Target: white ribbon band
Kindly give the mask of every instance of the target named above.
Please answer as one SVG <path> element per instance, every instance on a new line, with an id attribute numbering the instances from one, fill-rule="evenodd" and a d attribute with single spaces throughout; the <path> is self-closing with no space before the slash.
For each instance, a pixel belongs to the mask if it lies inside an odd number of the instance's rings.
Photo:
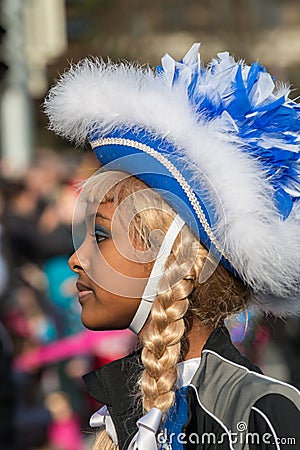
<path id="1" fill-rule="evenodd" d="M 112 440 L 114 445 L 117 446 L 118 444 L 118 440 L 115 428 L 112 419 L 108 410 L 106 406 L 103 406 L 103 407 L 94 413 L 91 417 L 89 423 L 91 427 L 94 427 L 105 428 L 107 433 Z"/>
<path id="2" fill-rule="evenodd" d="M 158 253 L 156 260 L 154 264 L 146 286 L 139 306 L 134 317 L 133 318 L 131 323 L 128 328 L 135 333 L 138 334 L 144 325 L 148 317 L 152 307 L 153 302 L 157 295 L 158 291 L 158 284 L 164 272 L 166 261 L 171 252 L 174 243 L 178 235 L 185 223 L 178 214 L 176 215 L 165 236 Z"/>
<path id="3" fill-rule="evenodd" d="M 132 440 L 127 450 L 157 450 L 157 443 L 156 434 L 160 424 L 162 417 L 162 412 L 156 408 L 152 408 L 150 411 L 137 421 L 138 431 Z"/>

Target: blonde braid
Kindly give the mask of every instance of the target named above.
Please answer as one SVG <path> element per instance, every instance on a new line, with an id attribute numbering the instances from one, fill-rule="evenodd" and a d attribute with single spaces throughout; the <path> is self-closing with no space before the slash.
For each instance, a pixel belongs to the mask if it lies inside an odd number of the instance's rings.
<path id="1" fill-rule="evenodd" d="M 142 362 L 145 369 L 141 377 L 141 388 L 144 410 L 148 411 L 153 407 L 160 409 L 163 413 L 167 412 L 174 402 L 175 394 L 174 390 L 178 375 L 177 364 L 181 358 L 182 342 L 186 329 L 184 319 L 189 306 L 189 297 L 194 289 L 196 276 L 195 264 L 188 264 L 191 260 L 191 248 L 195 248 L 195 246 L 187 246 L 182 241 L 190 238 L 190 231 L 183 230 L 182 235 L 176 241 L 168 261 L 165 273 L 160 283 L 160 292 L 155 299 L 148 322 L 139 335 L 143 346 L 142 355 Z M 189 249 L 189 255 L 182 255 L 182 249 Z M 196 251 L 200 246 L 196 243 Z"/>
<path id="2" fill-rule="evenodd" d="M 105 429 L 97 433 L 95 441 L 92 450 L 118 450 L 120 446 L 115 446 L 113 442 L 107 433 Z"/>
<path id="3" fill-rule="evenodd" d="M 180 243 L 177 238 L 168 261 L 167 268 L 160 286 L 160 293 L 156 298 L 148 321 L 139 336 L 143 345 L 142 360 L 145 369 L 141 378 L 141 388 L 143 404 L 145 411 L 149 411 L 153 407 L 158 408 L 165 414 L 174 402 L 175 395 L 174 391 L 177 379 L 177 363 L 183 359 L 189 348 L 188 333 L 195 320 L 212 329 L 223 323 L 225 318 L 240 311 L 246 307 L 249 296 L 249 292 L 241 282 L 230 275 L 222 266 L 218 265 L 208 280 L 203 283 L 198 281 L 205 262 L 209 262 L 208 252 L 186 226 L 182 230 Z"/>

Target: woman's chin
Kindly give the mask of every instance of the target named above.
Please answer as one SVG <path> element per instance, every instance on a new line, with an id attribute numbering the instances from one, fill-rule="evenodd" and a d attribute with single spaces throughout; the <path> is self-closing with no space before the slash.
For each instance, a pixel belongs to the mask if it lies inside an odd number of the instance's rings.
<path id="1" fill-rule="evenodd" d="M 100 323 L 96 321 L 95 322 L 95 317 L 90 317 L 92 316 L 84 314 L 84 311 L 83 310 L 81 316 L 81 321 L 85 328 L 86 328 L 92 331 L 104 331 L 115 330 L 116 328 L 112 326 L 111 325 L 111 324 Z"/>

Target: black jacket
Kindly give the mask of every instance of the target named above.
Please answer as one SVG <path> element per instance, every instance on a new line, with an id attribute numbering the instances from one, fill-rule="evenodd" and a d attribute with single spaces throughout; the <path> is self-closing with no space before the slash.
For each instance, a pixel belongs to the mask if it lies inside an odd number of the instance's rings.
<path id="1" fill-rule="evenodd" d="M 200 365 L 187 392 L 188 406 L 188 419 L 182 430 L 182 435 L 175 437 L 167 437 L 171 449 L 173 439 L 179 439 L 185 450 L 228 450 L 273 450 L 300 449 L 300 394 L 292 387 L 262 375 L 261 371 L 242 355 L 232 344 L 226 328 L 220 328 L 213 331 L 203 348 Z M 84 380 L 91 395 L 99 402 L 107 405 L 117 432 L 120 450 L 126 450 L 137 429 L 136 422 L 143 414 L 140 403 L 136 399 L 135 391 L 138 378 L 141 372 L 140 352 L 136 352 L 128 356 L 105 366 L 84 376 Z M 160 442 L 167 441 L 162 431 Z"/>

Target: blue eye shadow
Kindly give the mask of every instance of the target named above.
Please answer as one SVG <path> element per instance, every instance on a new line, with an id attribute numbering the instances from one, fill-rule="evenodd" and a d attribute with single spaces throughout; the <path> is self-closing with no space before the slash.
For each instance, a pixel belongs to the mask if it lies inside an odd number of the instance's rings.
<path id="1" fill-rule="evenodd" d="M 104 227 L 100 225 L 95 225 L 95 234 L 98 236 L 109 237 L 111 236 L 109 231 Z"/>

